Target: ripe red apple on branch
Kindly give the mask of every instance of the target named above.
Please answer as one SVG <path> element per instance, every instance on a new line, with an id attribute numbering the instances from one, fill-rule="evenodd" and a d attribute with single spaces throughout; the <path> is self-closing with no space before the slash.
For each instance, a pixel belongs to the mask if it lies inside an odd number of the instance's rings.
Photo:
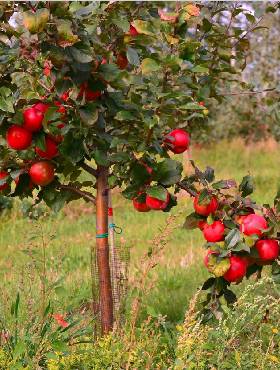
<path id="1" fill-rule="evenodd" d="M 219 220 L 217 221 L 215 221 L 211 224 L 205 224 L 203 227 L 203 234 L 205 239 L 209 242 L 218 242 L 223 240 L 224 238 L 225 227 L 223 223 Z"/>
<path id="2" fill-rule="evenodd" d="M 248 264 L 245 258 L 238 256 L 234 256 L 229 257 L 230 262 L 230 266 L 227 272 L 223 275 L 224 279 L 231 283 L 234 282 L 239 282 L 246 275 L 247 269 Z"/>
<path id="3" fill-rule="evenodd" d="M 166 199 L 164 200 L 159 199 L 151 196 L 149 195 L 146 196 L 146 206 L 153 210 L 164 210 L 168 205 L 170 200 L 170 196 L 169 192 L 166 192 Z"/>
<path id="4" fill-rule="evenodd" d="M 25 109 L 23 112 L 24 120 L 23 127 L 27 130 L 33 132 L 37 132 L 41 130 L 42 128 L 42 124 L 44 116 L 43 112 L 39 110 L 34 107 L 32 107 Z"/>
<path id="5" fill-rule="evenodd" d="M 185 152 L 189 147 L 190 143 L 190 138 L 189 134 L 185 131 L 181 129 L 175 129 L 168 134 L 164 140 L 164 141 L 166 145 L 173 153 L 178 154 Z"/>
<path id="6" fill-rule="evenodd" d="M 44 161 L 40 161 L 35 163 L 30 167 L 29 172 L 30 177 L 32 182 L 37 185 L 44 186 L 45 186 L 51 183 L 54 179 L 54 167 L 50 162 Z"/>
<path id="7" fill-rule="evenodd" d="M 133 199 L 133 205 L 135 209 L 139 212 L 149 212 L 151 210 L 149 206 L 146 203 L 146 193 L 140 192 L 138 196 L 137 197 Z"/>
<path id="8" fill-rule="evenodd" d="M 267 230 L 268 226 L 266 219 L 262 216 L 257 214 L 250 214 L 248 215 L 242 219 L 242 223 L 240 225 L 240 231 L 246 235 L 249 236 L 256 235 L 260 237 L 265 230 Z"/>
<path id="9" fill-rule="evenodd" d="M 279 255 L 279 244 L 277 240 L 273 239 L 261 239 L 263 240 L 258 240 L 255 245 L 255 247 L 258 252 L 259 259 L 263 261 L 272 261 L 276 259 Z"/>
<path id="10" fill-rule="evenodd" d="M 199 202 L 200 193 L 194 199 L 194 208 L 196 213 L 202 216 L 208 216 L 213 213 L 215 213 L 218 208 L 218 202 L 216 197 L 214 196 L 209 195 L 209 197 L 207 197 L 201 202 Z"/>
<path id="11" fill-rule="evenodd" d="M 14 125 L 10 126 L 7 132 L 6 139 L 8 145 L 11 149 L 18 150 L 24 150 L 28 148 L 31 144 L 32 142 L 32 133 L 23 127 L 18 125 Z"/>

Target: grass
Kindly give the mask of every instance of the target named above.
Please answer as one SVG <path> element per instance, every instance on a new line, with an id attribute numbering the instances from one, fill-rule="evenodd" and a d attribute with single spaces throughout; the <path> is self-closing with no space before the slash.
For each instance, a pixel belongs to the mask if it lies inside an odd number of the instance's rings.
<path id="1" fill-rule="evenodd" d="M 18 210 L 3 216 L 0 226 L 0 267 L 2 314 L 7 312 L 18 291 L 24 304 L 22 319 L 27 321 L 30 307 L 38 304 L 38 298 L 42 290 L 39 272 L 43 266 L 43 254 L 42 245 L 45 245 L 47 278 L 47 284 L 55 287 L 47 298 L 51 298 L 58 312 L 66 312 L 78 310 L 91 299 L 90 276 L 90 247 L 94 243 L 95 225 L 95 211 L 87 206 L 77 203 L 68 207 L 57 215 L 51 215 L 39 222 L 32 222 L 20 217 Z M 186 231 L 181 227 L 185 216 L 192 208 L 191 199 L 185 195 L 180 195 L 179 206 L 171 212 L 177 215 L 176 226 L 160 260 L 151 277 L 154 281 L 153 289 L 145 295 L 141 316 L 143 320 L 147 311 L 166 316 L 166 320 L 174 325 L 182 321 L 190 299 L 208 274 L 202 262 L 204 252 L 201 246 L 203 241 L 199 231 Z M 272 145 L 245 146 L 242 142 L 224 143 L 206 148 L 195 148 L 192 153 L 193 158 L 199 167 L 211 166 L 216 169 L 216 179 L 231 178 L 241 180 L 243 176 L 249 173 L 254 177 L 256 186 L 255 200 L 262 203 L 272 202 L 278 187 L 280 158 L 278 146 Z M 134 281 L 137 271 L 141 271 L 141 258 L 148 249 L 152 238 L 158 233 L 163 226 L 168 215 L 164 213 L 152 212 L 145 214 L 135 212 L 130 202 L 123 199 L 117 192 L 114 196 L 115 223 L 123 228 L 123 233 L 117 237 L 117 243 L 125 244 L 131 251 L 130 282 Z M 185 164 L 185 172 L 190 171 L 189 165 Z"/>

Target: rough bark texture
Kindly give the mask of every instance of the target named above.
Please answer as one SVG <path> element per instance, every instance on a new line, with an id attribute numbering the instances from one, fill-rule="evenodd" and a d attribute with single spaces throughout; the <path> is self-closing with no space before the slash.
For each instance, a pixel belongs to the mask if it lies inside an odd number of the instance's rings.
<path id="1" fill-rule="evenodd" d="M 109 252 L 108 237 L 104 237 L 100 238 L 96 238 L 96 249 L 99 280 L 99 294 L 101 318 L 101 326 L 102 334 L 105 334 L 112 330 L 113 326 L 113 301 L 112 292 L 110 271 Z M 96 236 L 108 233 L 108 185 L 107 181 L 108 177 L 108 172 L 106 168 L 98 166 L 96 208 Z"/>

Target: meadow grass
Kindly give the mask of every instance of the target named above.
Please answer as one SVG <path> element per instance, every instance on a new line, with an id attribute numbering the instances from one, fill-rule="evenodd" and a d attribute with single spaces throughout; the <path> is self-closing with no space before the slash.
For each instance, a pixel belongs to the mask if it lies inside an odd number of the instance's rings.
<path id="1" fill-rule="evenodd" d="M 18 290 L 26 306 L 23 315 L 28 315 L 28 305 L 37 305 L 41 290 L 39 272 L 42 267 L 42 242 L 46 247 L 47 285 L 56 284 L 55 288 L 47 298 L 51 298 L 58 312 L 70 312 L 80 307 L 91 299 L 90 273 L 90 247 L 94 243 L 95 225 L 95 217 L 94 210 L 78 202 L 68 207 L 57 215 L 51 215 L 39 221 L 28 221 L 20 216 L 20 212 L 15 210 L 3 216 L 0 226 L 0 270 L 2 311 L 6 313 Z M 192 208 L 192 203 L 188 195 L 180 195 L 179 206 L 171 212 L 177 214 L 176 227 L 170 238 L 158 265 L 151 276 L 155 280 L 153 289 L 145 295 L 141 318 L 145 316 L 145 311 L 166 315 L 167 322 L 175 323 L 182 321 L 190 298 L 209 274 L 203 266 L 203 240 L 200 232 L 182 229 L 184 218 Z M 192 157 L 199 167 L 211 166 L 216 169 L 216 179 L 229 178 L 241 180 L 243 176 L 249 173 L 254 177 L 256 186 L 255 200 L 262 203 L 271 202 L 279 184 L 279 171 L 280 159 L 278 146 L 265 144 L 247 146 L 240 141 L 232 143 L 223 142 L 217 145 L 205 148 L 195 148 L 192 152 Z M 125 244 L 131 251 L 130 280 L 133 284 L 137 271 L 141 271 L 141 258 L 150 246 L 150 241 L 165 223 L 168 213 L 152 212 L 145 214 L 135 212 L 130 201 L 123 199 L 117 191 L 114 195 L 115 223 L 123 228 L 123 233 L 117 237 L 117 243 Z M 185 172 L 191 171 L 186 163 Z"/>

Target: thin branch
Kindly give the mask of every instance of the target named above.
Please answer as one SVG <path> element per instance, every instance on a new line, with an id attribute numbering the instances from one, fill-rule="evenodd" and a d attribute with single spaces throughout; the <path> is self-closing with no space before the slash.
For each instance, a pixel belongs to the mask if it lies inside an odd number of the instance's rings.
<path id="1" fill-rule="evenodd" d="M 95 177 L 99 176 L 98 175 L 98 174 L 97 170 L 96 170 L 87 164 L 85 163 L 81 163 L 80 165 L 85 171 L 89 173 Z"/>
<path id="2" fill-rule="evenodd" d="M 242 95 L 251 95 L 265 93 L 272 92 L 276 90 L 276 88 L 269 88 L 271 89 L 267 89 L 259 91 L 243 91 L 245 92 L 239 91 L 241 92 L 226 93 L 218 94 L 218 96 L 225 96 Z"/>
<path id="3" fill-rule="evenodd" d="M 84 191 L 83 191 L 76 187 L 69 185 L 58 184 L 60 185 L 56 186 L 60 189 L 67 190 L 77 194 L 84 198 L 84 199 L 89 201 L 95 204 L 96 200 L 96 199 L 91 193 Z"/>
<path id="4" fill-rule="evenodd" d="M 233 48 L 242 40 L 251 32 L 254 31 L 254 30 L 264 18 L 263 15 L 255 24 L 246 31 L 244 35 L 237 40 L 233 45 Z"/>
<path id="5" fill-rule="evenodd" d="M 197 196 L 197 193 L 194 191 L 190 189 L 184 185 L 183 186 L 182 182 L 178 182 L 176 185 L 180 188 L 186 191 L 190 196 L 195 197 Z"/>

